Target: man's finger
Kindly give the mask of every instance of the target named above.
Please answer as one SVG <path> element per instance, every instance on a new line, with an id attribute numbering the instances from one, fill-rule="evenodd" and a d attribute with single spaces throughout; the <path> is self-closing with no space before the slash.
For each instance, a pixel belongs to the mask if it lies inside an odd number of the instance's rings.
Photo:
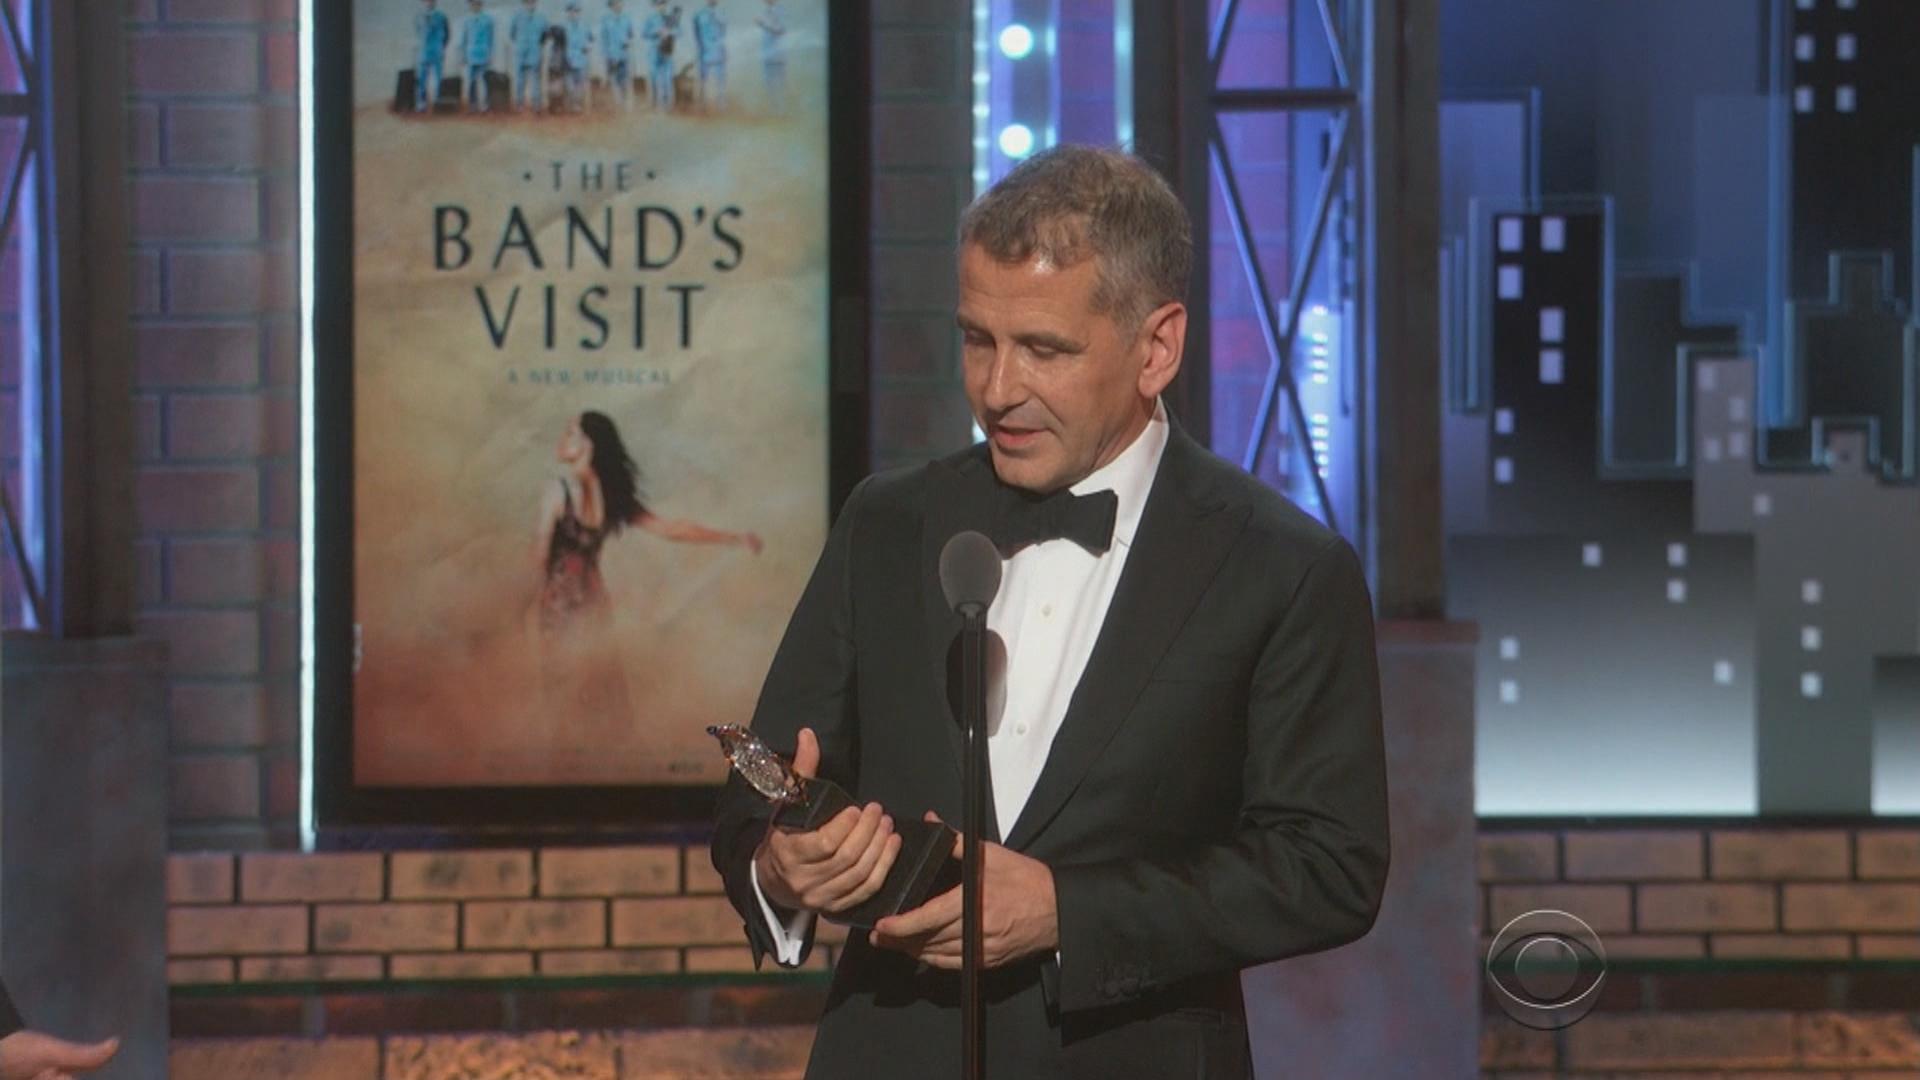
<path id="1" fill-rule="evenodd" d="M 115 1037 L 90 1045 L 75 1044 L 56 1039 L 48 1041 L 42 1058 L 51 1067 L 57 1070 L 71 1070 L 88 1071 L 100 1068 L 116 1055 L 120 1041 Z"/>
<path id="2" fill-rule="evenodd" d="M 922 947 L 941 949 L 951 948 L 957 955 L 963 935 L 963 918 L 956 917 L 955 920 L 936 929 L 926 936 Z"/>
<path id="3" fill-rule="evenodd" d="M 884 884 L 904 841 L 897 832 L 888 837 L 881 856 L 870 870 L 868 878 L 849 896 L 849 906 L 865 902 L 877 893 Z"/>
<path id="4" fill-rule="evenodd" d="M 919 953 L 919 958 L 924 962 L 937 965 L 941 965 L 949 963 L 958 964 L 961 958 L 961 951 L 958 947 L 944 946 L 940 947 L 922 946 Z"/>
<path id="5" fill-rule="evenodd" d="M 920 951 L 920 939 L 908 937 L 893 937 L 886 935 L 876 929 L 869 932 L 868 941 L 874 947 L 904 954 L 918 959 Z"/>
<path id="6" fill-rule="evenodd" d="M 803 777 L 812 778 L 817 775 L 821 755 L 818 740 L 811 728 L 803 727 L 798 734 L 795 756 L 792 763 L 795 772 Z"/>
<path id="7" fill-rule="evenodd" d="M 875 803 L 862 812 L 860 822 L 828 858 L 809 866 L 808 905 L 820 910 L 830 910 L 829 904 L 839 899 L 840 894 L 860 879 L 850 872 L 864 857 L 879 831 L 882 823 L 888 820 Z"/>
<path id="8" fill-rule="evenodd" d="M 887 815 L 878 803 L 871 803 L 857 810 L 844 829 L 836 827 L 841 824 L 838 815 L 834 823 L 836 828 L 832 838 L 832 847 L 825 856 L 817 861 L 816 868 L 821 871 L 823 879 L 838 876 L 857 861 Z"/>
<path id="9" fill-rule="evenodd" d="M 842 840 L 836 850 L 834 865 L 838 866 L 844 862 L 841 873 L 857 865 L 876 842 L 876 838 L 882 838 L 893 831 L 892 819 L 878 803 L 870 803 L 862 812 L 854 827 Z"/>
<path id="10" fill-rule="evenodd" d="M 961 899 L 959 887 L 954 887 L 923 903 L 920 907 L 882 919 L 874 926 L 874 932 L 882 936 L 899 939 L 920 937 L 957 920 L 960 914 Z"/>
<path id="11" fill-rule="evenodd" d="M 860 823 L 863 807 L 848 806 L 819 828 L 811 831 L 786 833 L 783 838 L 786 850 L 796 863 L 819 863 L 829 859 L 838 851 L 843 840 Z"/>
<path id="12" fill-rule="evenodd" d="M 836 899 L 822 909 L 829 911 L 841 911 L 865 898 L 858 893 L 870 877 L 874 868 L 889 849 L 889 843 L 895 835 L 890 818 L 883 816 L 878 827 L 867 836 L 858 856 L 852 864 L 825 884 L 822 891 Z"/>

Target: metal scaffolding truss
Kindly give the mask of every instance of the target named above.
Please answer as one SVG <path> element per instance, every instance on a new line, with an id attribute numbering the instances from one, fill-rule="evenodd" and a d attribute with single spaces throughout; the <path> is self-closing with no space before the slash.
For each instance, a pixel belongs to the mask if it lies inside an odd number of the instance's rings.
<path id="1" fill-rule="evenodd" d="M 22 250 L 20 273 L 23 278 L 40 272 L 33 233 L 15 233 L 24 188 L 38 164 L 36 151 L 41 135 L 41 75 L 15 7 L 32 8 L 0 1 L 0 49 L 18 81 L 12 85 L 0 84 L 0 153 L 9 159 L 0 161 L 0 246 L 11 244 Z M 46 626 L 46 589 L 38 530 L 32 527 L 36 514 L 24 525 L 5 484 L 0 484 L 0 525 L 5 531 L 5 557 L 14 561 L 22 586 L 29 626 Z M 22 387 L 20 402 L 21 475 L 30 513 L 38 491 L 45 489 L 45 478 L 31 474 L 42 466 L 40 440 L 45 374 L 37 369 L 38 357 L 23 349 L 20 377 L 33 383 Z M 41 313 L 25 303 L 11 318 L 17 322 L 3 331 L 26 336 L 39 324 Z M 37 223 L 28 220 L 25 227 L 32 229 Z M 41 393 L 28 392 L 36 385 Z"/>
<path id="2" fill-rule="evenodd" d="M 1242 4 L 1239 0 L 1224 0 L 1209 32 L 1208 139 L 1211 165 L 1254 304 L 1268 360 L 1264 386 L 1241 462 L 1244 469 L 1254 473 L 1273 427 L 1275 410 L 1286 407 L 1296 430 L 1308 430 L 1292 363 L 1308 283 L 1321 262 L 1324 238 L 1338 192 L 1345 180 L 1361 98 L 1351 83 L 1349 55 L 1334 0 L 1315 0 L 1314 10 L 1329 52 L 1333 86 L 1222 87 L 1222 68 Z M 1261 264 L 1253 230 L 1220 119 L 1222 114 L 1291 113 L 1300 112 L 1334 113 L 1331 141 L 1306 232 L 1307 242 L 1297 250 L 1284 307 L 1277 302 Z M 1298 444 L 1328 526 L 1337 529 L 1334 501 L 1305 441 Z"/>

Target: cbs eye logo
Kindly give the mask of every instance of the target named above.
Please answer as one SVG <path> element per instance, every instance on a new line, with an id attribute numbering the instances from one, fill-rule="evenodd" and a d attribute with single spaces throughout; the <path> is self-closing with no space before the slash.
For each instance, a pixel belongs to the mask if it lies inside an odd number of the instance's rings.
<path id="1" fill-rule="evenodd" d="M 1510 1018 L 1525 1026 L 1539 1030 L 1554 1030 L 1572 1026 L 1595 1007 L 1608 970 L 1604 948 L 1593 928 L 1577 917 L 1559 910 L 1535 910 L 1510 920 L 1490 943 L 1484 968 L 1494 999 Z"/>

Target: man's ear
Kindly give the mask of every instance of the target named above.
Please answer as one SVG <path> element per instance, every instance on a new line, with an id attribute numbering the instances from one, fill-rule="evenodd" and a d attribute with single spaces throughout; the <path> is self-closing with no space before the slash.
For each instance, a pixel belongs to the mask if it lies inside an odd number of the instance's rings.
<path id="1" fill-rule="evenodd" d="M 1188 313 L 1184 303 L 1173 301 L 1161 306 L 1148 315 L 1141 328 L 1141 346 L 1145 351 L 1145 359 L 1139 375 L 1138 388 L 1142 398 L 1155 398 L 1170 384 L 1179 371 L 1182 362 Z"/>

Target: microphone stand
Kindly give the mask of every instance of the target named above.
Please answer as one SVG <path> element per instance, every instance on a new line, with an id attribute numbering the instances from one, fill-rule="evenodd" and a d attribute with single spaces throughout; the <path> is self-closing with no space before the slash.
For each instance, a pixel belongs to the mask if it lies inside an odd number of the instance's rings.
<path id="1" fill-rule="evenodd" d="M 983 838 L 987 812 L 986 797 L 989 770 L 987 726 L 986 613 L 1000 585 L 1003 571 L 1001 557 L 992 540 L 980 532 L 968 531 L 951 536 L 940 553 L 939 570 L 942 593 L 954 612 L 962 618 L 959 720 L 963 730 L 962 781 L 962 957 L 960 991 L 962 1006 L 962 1075 L 968 1080 L 984 1080 L 985 1030 L 983 998 Z"/>
<path id="2" fill-rule="evenodd" d="M 984 974 L 982 900 L 986 780 L 989 769 L 986 723 L 985 604 L 974 603 L 962 605 L 961 660 L 964 749 L 962 766 L 963 798 L 962 926 L 963 944 L 960 990 L 963 1016 L 962 1077 L 966 1080 L 984 1080 L 985 1025 L 981 982 Z"/>

